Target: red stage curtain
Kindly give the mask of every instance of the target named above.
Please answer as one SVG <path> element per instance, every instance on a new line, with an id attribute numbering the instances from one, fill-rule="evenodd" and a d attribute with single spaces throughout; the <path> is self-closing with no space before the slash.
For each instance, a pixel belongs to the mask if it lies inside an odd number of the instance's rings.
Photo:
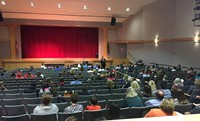
<path id="1" fill-rule="evenodd" d="M 95 58 L 96 53 L 98 53 L 98 28 L 91 28 L 71 27 L 57 27 L 37 26 L 21 26 L 21 30 L 22 50 L 22 57 L 25 58 Z"/>

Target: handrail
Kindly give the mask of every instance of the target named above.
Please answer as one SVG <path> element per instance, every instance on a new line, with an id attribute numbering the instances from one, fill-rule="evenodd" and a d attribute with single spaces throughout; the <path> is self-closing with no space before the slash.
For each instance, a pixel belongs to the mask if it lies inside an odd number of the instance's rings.
<path id="1" fill-rule="evenodd" d="M 132 60 L 136 62 L 138 60 L 129 52 L 127 52 L 128 56 L 132 59 L 130 60 L 133 64 Z"/>

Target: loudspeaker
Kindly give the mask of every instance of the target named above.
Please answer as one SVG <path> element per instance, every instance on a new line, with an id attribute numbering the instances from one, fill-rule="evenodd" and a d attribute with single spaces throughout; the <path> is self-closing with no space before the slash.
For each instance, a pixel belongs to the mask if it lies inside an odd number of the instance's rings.
<path id="1" fill-rule="evenodd" d="M 3 22 L 3 16 L 1 11 L 0 14 L 0 22 Z"/>
<path id="2" fill-rule="evenodd" d="M 117 18 L 113 17 L 111 19 L 111 25 L 113 25 L 113 27 L 116 23 L 116 19 Z"/>

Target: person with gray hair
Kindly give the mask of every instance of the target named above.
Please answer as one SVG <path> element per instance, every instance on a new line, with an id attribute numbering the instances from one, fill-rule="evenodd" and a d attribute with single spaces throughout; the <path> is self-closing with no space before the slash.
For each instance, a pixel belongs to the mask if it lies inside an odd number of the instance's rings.
<path id="1" fill-rule="evenodd" d="M 143 104 L 141 99 L 138 95 L 136 91 L 131 87 L 130 86 L 127 90 L 125 100 L 126 107 L 143 107 Z"/>

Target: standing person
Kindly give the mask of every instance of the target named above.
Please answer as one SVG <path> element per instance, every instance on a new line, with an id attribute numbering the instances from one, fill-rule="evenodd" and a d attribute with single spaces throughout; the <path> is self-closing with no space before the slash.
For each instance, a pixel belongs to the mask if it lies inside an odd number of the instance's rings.
<path id="1" fill-rule="evenodd" d="M 101 61 L 100 59 L 101 66 L 104 70 L 106 66 L 106 60 L 102 55 Z"/>

